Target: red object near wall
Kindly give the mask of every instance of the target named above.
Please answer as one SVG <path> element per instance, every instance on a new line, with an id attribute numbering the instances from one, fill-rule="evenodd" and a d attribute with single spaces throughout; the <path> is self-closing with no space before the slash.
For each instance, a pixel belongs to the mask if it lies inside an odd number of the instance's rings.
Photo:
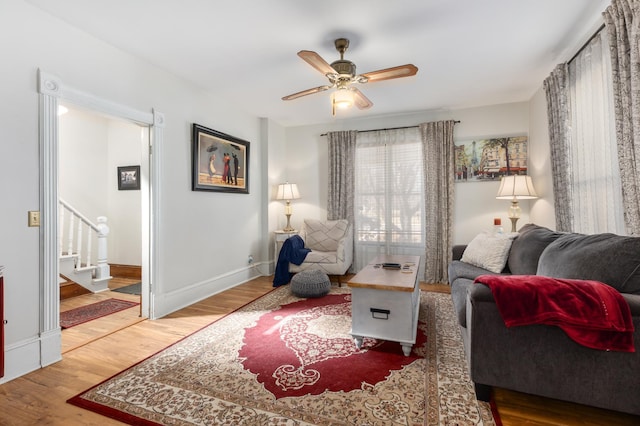
<path id="1" fill-rule="evenodd" d="M 4 376 L 4 325 L 3 296 L 4 293 L 3 288 L 3 276 L 0 275 L 0 378 Z"/>

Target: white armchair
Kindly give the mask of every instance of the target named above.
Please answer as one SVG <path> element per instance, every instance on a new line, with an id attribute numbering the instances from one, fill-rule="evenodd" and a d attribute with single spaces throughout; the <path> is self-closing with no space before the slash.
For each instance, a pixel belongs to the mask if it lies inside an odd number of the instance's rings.
<path id="1" fill-rule="evenodd" d="M 289 264 L 289 271 L 295 273 L 315 269 L 324 271 L 328 275 L 336 277 L 339 285 L 341 283 L 340 278 L 347 272 L 353 261 L 353 232 L 352 225 L 346 220 L 324 221 L 309 219 L 305 219 L 303 226 L 299 234 L 305 243 L 305 248 L 311 249 L 301 265 Z"/>

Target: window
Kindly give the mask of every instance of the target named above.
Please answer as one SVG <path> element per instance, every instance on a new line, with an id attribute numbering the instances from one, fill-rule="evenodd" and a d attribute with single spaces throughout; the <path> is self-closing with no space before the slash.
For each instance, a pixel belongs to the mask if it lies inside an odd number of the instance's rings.
<path id="1" fill-rule="evenodd" d="M 355 266 L 358 271 L 376 256 L 382 254 L 424 255 L 424 191 L 422 155 L 422 146 L 418 128 L 409 129 L 389 130 L 359 133 L 356 146 L 355 166 Z"/>
<path id="2" fill-rule="evenodd" d="M 600 31 L 569 65 L 570 143 L 572 186 L 572 199 L 574 231 L 589 234 L 605 232 L 625 234 L 621 185 L 616 145 L 611 68 L 606 31 Z"/>

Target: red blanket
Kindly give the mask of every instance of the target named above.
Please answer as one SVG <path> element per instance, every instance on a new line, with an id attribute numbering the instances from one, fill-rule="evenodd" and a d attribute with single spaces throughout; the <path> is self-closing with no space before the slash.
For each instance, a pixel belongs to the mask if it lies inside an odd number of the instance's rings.
<path id="1" fill-rule="evenodd" d="M 534 275 L 514 275 L 510 276 L 482 275 L 476 278 L 475 282 L 487 285 L 491 289 L 498 308 L 507 327 L 534 324 L 543 324 L 559 326 L 571 339 L 580 344 L 593 349 L 631 352 L 635 352 L 633 341 L 633 333 L 634 329 L 628 304 L 617 290 L 601 282 L 588 280 L 560 279 Z"/>

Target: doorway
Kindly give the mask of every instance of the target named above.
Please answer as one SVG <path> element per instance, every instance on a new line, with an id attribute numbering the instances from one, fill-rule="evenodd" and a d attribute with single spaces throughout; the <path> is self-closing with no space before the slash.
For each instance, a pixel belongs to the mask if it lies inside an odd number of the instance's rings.
<path id="1" fill-rule="evenodd" d="M 65 206 L 59 213 L 59 234 L 62 254 L 74 251 L 69 246 L 78 247 L 78 236 L 82 235 L 81 256 L 64 256 L 60 261 L 60 302 L 62 337 L 62 354 L 143 320 L 140 305 L 128 307 L 130 303 L 140 303 L 143 295 L 141 291 L 142 265 L 141 169 L 148 169 L 148 160 L 149 132 L 147 126 L 87 110 L 66 102 L 60 102 L 58 113 L 58 193 Z M 76 271 L 74 267 L 78 263 L 96 265 L 97 270 Z M 107 226 L 108 232 L 99 245 L 99 222 Z M 124 173 L 134 184 L 123 185 L 119 175 Z M 80 231 L 76 230 L 80 216 L 91 222 L 82 224 Z M 100 259 L 104 266 L 97 265 Z M 103 281 L 103 277 L 113 277 Z"/>
<path id="2" fill-rule="evenodd" d="M 153 219 L 158 209 L 159 178 L 158 174 L 164 125 L 164 116 L 156 111 L 142 112 L 78 90 L 63 83 L 58 77 L 39 70 L 38 75 L 38 89 L 40 97 L 40 161 L 41 167 L 40 184 L 41 188 L 40 201 L 41 220 L 40 239 L 41 254 L 40 276 L 41 318 L 40 323 L 41 367 L 61 360 L 61 333 L 59 324 L 60 310 L 58 254 L 58 197 L 59 163 L 58 106 L 63 102 L 91 112 L 138 125 L 146 136 L 141 143 L 140 181 L 141 257 L 142 274 L 141 285 L 141 316 L 154 319 L 154 301 L 153 280 L 156 275 L 156 246 L 157 224 Z"/>

